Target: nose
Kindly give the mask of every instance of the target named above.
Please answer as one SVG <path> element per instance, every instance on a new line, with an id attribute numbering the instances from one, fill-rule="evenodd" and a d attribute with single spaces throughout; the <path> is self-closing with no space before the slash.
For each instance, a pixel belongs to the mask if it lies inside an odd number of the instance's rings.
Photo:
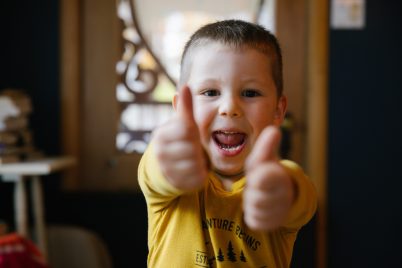
<path id="1" fill-rule="evenodd" d="M 237 97 L 232 95 L 228 95 L 221 99 L 221 102 L 219 108 L 219 113 L 221 116 L 238 117 L 242 115 L 242 111 L 241 106 Z"/>

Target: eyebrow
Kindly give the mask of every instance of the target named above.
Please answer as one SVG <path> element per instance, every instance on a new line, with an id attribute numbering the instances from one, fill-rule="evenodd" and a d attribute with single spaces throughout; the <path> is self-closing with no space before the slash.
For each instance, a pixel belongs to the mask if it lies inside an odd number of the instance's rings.
<path id="1" fill-rule="evenodd" d="M 220 84 L 224 81 L 221 79 L 212 78 L 208 78 L 206 79 L 198 80 L 194 80 L 193 83 L 197 85 L 210 84 Z"/>

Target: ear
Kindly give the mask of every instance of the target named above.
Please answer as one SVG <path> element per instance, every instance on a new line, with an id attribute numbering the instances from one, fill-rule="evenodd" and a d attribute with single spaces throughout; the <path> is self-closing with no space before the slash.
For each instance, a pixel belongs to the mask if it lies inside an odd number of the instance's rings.
<path id="1" fill-rule="evenodd" d="M 287 97 L 283 95 L 278 99 L 276 110 L 274 116 L 274 125 L 278 127 L 281 125 L 284 119 L 286 113 L 287 107 Z"/>
<path id="2" fill-rule="evenodd" d="M 179 96 L 178 97 L 178 92 L 176 91 L 175 95 L 173 97 L 172 104 L 175 111 L 177 111 L 178 98 Z"/>

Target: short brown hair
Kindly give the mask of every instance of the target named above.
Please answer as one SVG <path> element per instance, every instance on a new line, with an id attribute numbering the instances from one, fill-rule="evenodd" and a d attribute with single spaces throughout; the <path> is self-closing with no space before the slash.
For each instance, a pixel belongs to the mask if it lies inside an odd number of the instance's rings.
<path id="1" fill-rule="evenodd" d="M 237 48 L 247 47 L 258 50 L 267 56 L 270 61 L 272 69 L 272 76 L 277 89 L 278 97 L 282 95 L 283 89 L 282 58 L 281 49 L 277 38 L 269 31 L 259 25 L 239 20 L 223 20 L 202 26 L 193 34 L 185 45 L 181 60 L 180 84 L 184 82 L 188 74 L 184 72 L 189 68 L 187 60 L 187 56 L 193 48 L 201 46 L 213 41 Z"/>

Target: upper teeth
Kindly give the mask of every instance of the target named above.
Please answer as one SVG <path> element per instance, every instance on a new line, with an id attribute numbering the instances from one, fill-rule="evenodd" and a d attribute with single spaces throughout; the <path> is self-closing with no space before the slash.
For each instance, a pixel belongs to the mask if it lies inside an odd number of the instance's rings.
<path id="1" fill-rule="evenodd" d="M 223 131 L 218 131 L 221 133 L 228 135 L 237 134 L 237 132 Z"/>

